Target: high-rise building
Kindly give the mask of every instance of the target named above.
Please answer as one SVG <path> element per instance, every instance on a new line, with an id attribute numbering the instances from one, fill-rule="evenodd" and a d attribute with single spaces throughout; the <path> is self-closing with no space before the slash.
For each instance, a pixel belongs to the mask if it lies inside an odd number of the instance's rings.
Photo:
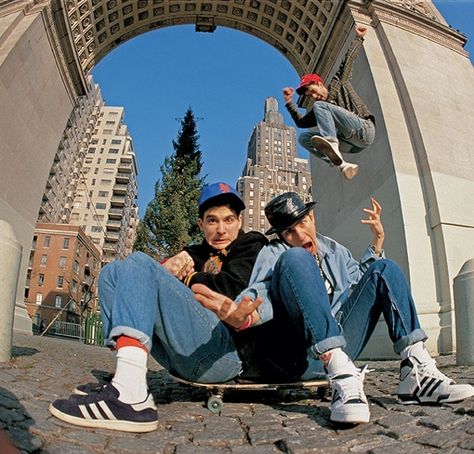
<path id="1" fill-rule="evenodd" d="M 275 98 L 270 97 L 265 100 L 264 119 L 255 126 L 248 143 L 247 160 L 241 176 L 237 183 L 237 189 L 241 193 L 247 208 L 243 214 L 243 229 L 248 230 L 255 230 L 263 232 L 270 227 L 264 215 L 264 207 L 275 196 L 288 191 L 293 191 L 299 194 L 305 202 L 312 200 L 311 189 L 311 179 L 308 167 L 308 160 L 297 157 L 296 148 L 296 128 L 284 124 L 282 115 L 278 110 L 278 103 Z"/>
<path id="2" fill-rule="evenodd" d="M 71 224 L 80 225 L 93 242 L 102 252 L 102 262 L 107 263 L 116 258 L 122 258 L 130 253 L 134 236 L 130 229 L 135 229 L 138 217 L 137 200 L 137 176 L 138 172 L 132 139 L 124 122 L 124 109 L 120 107 L 112 107 L 104 106 L 101 110 L 93 132 L 80 174 L 70 219 Z"/>
<path id="3" fill-rule="evenodd" d="M 90 75 L 87 80 L 87 91 L 85 95 L 77 98 L 76 104 L 67 122 L 53 161 L 38 215 L 38 222 L 61 223 L 69 223 L 73 200 L 79 179 L 79 175 L 89 143 L 101 110 L 104 104 L 99 86 L 93 80 Z"/>
<path id="4" fill-rule="evenodd" d="M 81 314 L 97 310 L 97 279 L 100 268 L 100 252 L 86 235 L 80 227 L 65 224 L 38 223 L 35 229 L 27 276 L 25 292 L 25 301 L 29 315 L 35 319 L 37 326 L 42 321 L 47 326 L 54 319 L 60 322 L 68 322 L 77 324 L 81 319 Z"/>

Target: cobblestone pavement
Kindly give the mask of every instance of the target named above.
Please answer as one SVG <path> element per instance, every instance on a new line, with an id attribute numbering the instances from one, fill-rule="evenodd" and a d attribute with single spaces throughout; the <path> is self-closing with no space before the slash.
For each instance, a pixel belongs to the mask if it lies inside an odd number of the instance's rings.
<path id="1" fill-rule="evenodd" d="M 105 348 L 82 345 L 78 342 L 45 337 L 18 335 L 14 336 L 13 361 L 0 364 L 0 426 L 23 453 L 75 454 L 121 453 L 206 454 L 231 453 L 340 453 L 348 452 L 382 454 L 401 453 L 474 453 L 474 398 L 461 403 L 439 407 L 429 406 L 400 406 L 395 399 L 398 373 L 398 361 L 369 361 L 369 367 L 376 370 L 367 375 L 365 388 L 371 404 L 371 423 L 353 427 L 338 427 L 329 422 L 329 401 L 317 398 L 314 391 L 301 390 L 282 393 L 272 392 L 237 392 L 226 396 L 222 415 L 212 415 L 204 405 L 207 396 L 205 391 L 174 382 L 155 362 L 150 363 L 149 382 L 159 409 L 160 424 L 157 431 L 146 434 L 132 434 L 100 429 L 83 429 L 64 423 L 49 415 L 48 406 L 51 401 L 68 396 L 76 384 L 90 382 L 113 371 L 113 355 Z M 474 367 L 455 367 L 455 357 L 441 357 L 438 362 L 442 371 L 459 382 L 474 383 Z"/>

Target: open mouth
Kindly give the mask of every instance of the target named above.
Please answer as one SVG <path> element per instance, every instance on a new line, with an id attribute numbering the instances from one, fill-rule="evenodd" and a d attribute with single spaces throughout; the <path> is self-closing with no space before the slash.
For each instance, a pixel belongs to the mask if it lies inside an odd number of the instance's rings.
<path id="1" fill-rule="evenodd" d="M 306 243 L 303 245 L 303 249 L 304 247 L 308 252 L 313 253 L 314 253 L 314 249 L 313 244 L 311 241 Z"/>

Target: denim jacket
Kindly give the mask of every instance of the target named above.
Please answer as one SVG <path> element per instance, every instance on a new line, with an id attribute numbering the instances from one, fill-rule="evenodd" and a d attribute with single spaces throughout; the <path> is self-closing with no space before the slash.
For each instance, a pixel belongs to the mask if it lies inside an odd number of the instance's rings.
<path id="1" fill-rule="evenodd" d="M 331 283 L 334 290 L 331 303 L 331 310 L 334 315 L 338 312 L 344 302 L 349 296 L 352 290 L 373 262 L 384 257 L 383 250 L 380 257 L 375 254 L 373 248 L 369 246 L 364 252 L 359 262 L 355 260 L 349 250 L 332 239 L 317 233 L 318 253 L 323 271 Z M 253 268 L 248 287 L 238 295 L 235 301 L 239 302 L 246 295 L 255 300 L 259 296 L 263 299 L 263 303 L 259 306 L 258 311 L 261 319 L 256 325 L 269 321 L 273 318 L 273 310 L 271 302 L 271 284 L 273 271 L 275 264 L 282 253 L 291 247 L 280 240 L 273 240 L 270 244 L 264 247 L 260 252 Z"/>

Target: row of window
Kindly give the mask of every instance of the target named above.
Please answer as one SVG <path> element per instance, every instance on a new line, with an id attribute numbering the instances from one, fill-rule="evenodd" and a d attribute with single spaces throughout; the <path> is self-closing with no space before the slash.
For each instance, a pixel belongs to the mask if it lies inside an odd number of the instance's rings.
<path id="1" fill-rule="evenodd" d="M 59 266 L 62 270 L 66 268 L 67 261 L 67 257 L 63 256 L 62 255 L 59 259 Z M 40 267 L 45 267 L 47 266 L 48 256 L 45 254 L 43 254 L 40 259 Z M 74 259 L 73 270 L 75 273 L 79 273 L 79 270 L 80 266 L 78 261 Z"/>
<path id="2" fill-rule="evenodd" d="M 45 248 L 49 248 L 51 244 L 51 236 L 47 235 L 46 234 L 43 238 L 43 247 Z M 64 236 L 63 240 L 63 244 L 62 249 L 66 249 L 65 250 L 69 249 L 70 243 L 70 238 Z M 33 240 L 33 249 L 37 248 L 36 247 L 37 237 L 35 236 Z"/>
<path id="3" fill-rule="evenodd" d="M 64 276 L 59 275 L 57 278 L 56 288 L 60 289 L 64 288 Z M 43 273 L 39 273 L 38 276 L 37 280 L 38 286 L 44 286 L 45 282 L 45 276 Z M 78 285 L 77 281 L 73 280 L 72 281 L 70 287 L 71 291 L 73 292 L 77 291 L 77 285 Z"/>

